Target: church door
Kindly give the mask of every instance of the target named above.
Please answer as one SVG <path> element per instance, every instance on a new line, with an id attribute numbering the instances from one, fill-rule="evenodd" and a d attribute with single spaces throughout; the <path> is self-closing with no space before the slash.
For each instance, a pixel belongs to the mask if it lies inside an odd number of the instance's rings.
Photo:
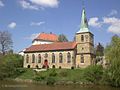
<path id="1" fill-rule="evenodd" d="M 45 61 L 44 59 L 44 63 L 43 68 L 49 68 L 48 64 L 48 60 L 46 59 Z"/>

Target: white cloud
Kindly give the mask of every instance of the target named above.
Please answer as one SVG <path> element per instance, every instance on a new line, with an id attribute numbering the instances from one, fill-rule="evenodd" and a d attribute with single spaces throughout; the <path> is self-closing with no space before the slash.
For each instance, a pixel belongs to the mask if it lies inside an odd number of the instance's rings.
<path id="1" fill-rule="evenodd" d="M 111 17 L 104 17 L 103 19 L 103 23 L 108 24 L 109 25 L 108 30 L 108 32 L 111 32 L 115 34 L 120 34 L 120 19 L 119 18 Z"/>
<path id="2" fill-rule="evenodd" d="M 90 26 L 97 27 L 101 27 L 102 23 L 97 20 L 99 20 L 98 17 L 93 17 L 92 19 L 91 17 L 88 23 Z"/>
<path id="3" fill-rule="evenodd" d="M 0 7 L 3 7 L 4 5 L 4 3 L 0 0 Z"/>
<path id="4" fill-rule="evenodd" d="M 35 5 L 33 5 L 30 3 L 24 0 L 22 0 L 19 2 L 23 9 L 28 9 L 35 10 L 39 10 L 39 7 Z"/>
<path id="5" fill-rule="evenodd" d="M 113 25 L 109 26 L 108 31 L 113 33 L 116 34 L 120 34 L 120 24 L 118 25 Z"/>
<path id="6" fill-rule="evenodd" d="M 31 2 L 37 5 L 39 5 L 43 7 L 50 7 L 55 8 L 53 7 L 58 7 L 59 1 L 57 0 L 30 0 Z"/>
<path id="7" fill-rule="evenodd" d="M 28 39 L 32 40 L 36 38 L 40 33 L 35 33 L 29 36 L 24 38 L 24 39 Z"/>
<path id="8" fill-rule="evenodd" d="M 22 7 L 22 8 L 26 9 L 37 10 L 42 9 L 42 10 L 47 7 L 49 7 L 53 8 L 58 7 L 59 1 L 60 0 L 30 0 L 26 1 L 24 0 L 20 0 L 19 2 Z"/>
<path id="9" fill-rule="evenodd" d="M 103 23 L 110 24 L 115 24 L 120 23 L 120 19 L 119 18 L 111 17 L 104 17 L 103 19 Z"/>
<path id="10" fill-rule="evenodd" d="M 8 26 L 9 28 L 14 29 L 16 27 L 16 23 L 15 22 L 11 22 Z"/>
<path id="11" fill-rule="evenodd" d="M 115 10 L 113 9 L 108 15 L 108 16 L 112 16 L 118 14 L 117 10 Z"/>
<path id="12" fill-rule="evenodd" d="M 96 17 L 92 17 L 94 18 L 90 18 L 89 23 L 90 26 L 94 27 L 98 27 L 98 28 L 104 25 L 108 25 L 107 31 L 115 34 L 120 34 L 120 19 L 115 17 L 105 17 L 101 20 L 103 21 L 98 21 L 100 20 Z"/>
<path id="13" fill-rule="evenodd" d="M 29 25 L 34 26 L 40 26 L 46 22 L 31 22 L 31 24 Z"/>

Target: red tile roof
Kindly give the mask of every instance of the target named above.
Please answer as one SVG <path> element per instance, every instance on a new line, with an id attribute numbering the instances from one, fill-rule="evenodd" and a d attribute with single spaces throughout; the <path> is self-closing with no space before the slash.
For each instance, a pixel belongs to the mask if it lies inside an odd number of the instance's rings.
<path id="1" fill-rule="evenodd" d="M 37 38 L 33 39 L 35 40 L 39 40 L 52 41 L 58 41 L 58 36 L 55 34 L 49 33 L 51 34 L 45 33 L 40 33 Z"/>
<path id="2" fill-rule="evenodd" d="M 57 50 L 55 51 L 60 50 L 71 50 L 75 48 L 77 44 L 76 42 L 56 42 L 52 44 L 45 44 L 33 45 L 28 48 L 27 48 L 25 52 L 33 52 L 46 51 L 53 51 Z"/>

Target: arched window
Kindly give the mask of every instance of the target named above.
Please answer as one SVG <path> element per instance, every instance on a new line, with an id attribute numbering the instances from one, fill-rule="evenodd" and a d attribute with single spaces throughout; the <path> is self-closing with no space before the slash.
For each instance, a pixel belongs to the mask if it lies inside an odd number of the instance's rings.
<path id="1" fill-rule="evenodd" d="M 52 63 L 55 63 L 55 55 L 56 54 L 52 53 Z"/>
<path id="2" fill-rule="evenodd" d="M 67 63 L 70 63 L 71 61 L 71 55 L 68 51 L 67 56 Z"/>
<path id="3" fill-rule="evenodd" d="M 62 63 L 63 61 L 63 56 L 61 52 L 59 55 L 59 63 Z"/>
<path id="4" fill-rule="evenodd" d="M 81 35 L 81 40 L 83 43 L 84 39 L 84 35 Z"/>
<path id="5" fill-rule="evenodd" d="M 84 57 L 85 56 L 81 55 L 81 63 L 84 63 Z"/>
<path id="6" fill-rule="evenodd" d="M 29 63 L 29 55 L 27 53 L 26 58 L 26 63 Z"/>
<path id="7" fill-rule="evenodd" d="M 39 54 L 38 57 L 38 63 L 41 63 L 41 54 Z"/>
<path id="8" fill-rule="evenodd" d="M 35 63 L 35 56 L 36 55 L 32 54 L 32 63 Z"/>

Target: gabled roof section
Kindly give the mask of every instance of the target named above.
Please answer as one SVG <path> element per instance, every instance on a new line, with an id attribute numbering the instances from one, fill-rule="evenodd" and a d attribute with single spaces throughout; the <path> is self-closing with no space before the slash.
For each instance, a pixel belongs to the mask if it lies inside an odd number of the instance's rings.
<path id="1" fill-rule="evenodd" d="M 86 16 L 86 13 L 84 8 L 83 7 L 81 20 L 80 30 L 76 33 L 89 32 L 88 23 Z"/>
<path id="2" fill-rule="evenodd" d="M 54 42 L 58 41 L 58 36 L 56 34 L 48 33 L 50 34 L 46 33 L 40 33 L 37 38 L 36 38 L 32 41 L 36 40 L 49 41 L 53 41 Z"/>
<path id="3" fill-rule="evenodd" d="M 26 49 L 24 52 L 36 52 L 49 51 L 57 51 L 64 50 L 62 51 L 66 50 L 70 50 L 75 49 L 75 48 L 77 44 L 76 42 L 54 42 L 56 43 L 49 44 L 45 44 L 33 45 Z"/>

